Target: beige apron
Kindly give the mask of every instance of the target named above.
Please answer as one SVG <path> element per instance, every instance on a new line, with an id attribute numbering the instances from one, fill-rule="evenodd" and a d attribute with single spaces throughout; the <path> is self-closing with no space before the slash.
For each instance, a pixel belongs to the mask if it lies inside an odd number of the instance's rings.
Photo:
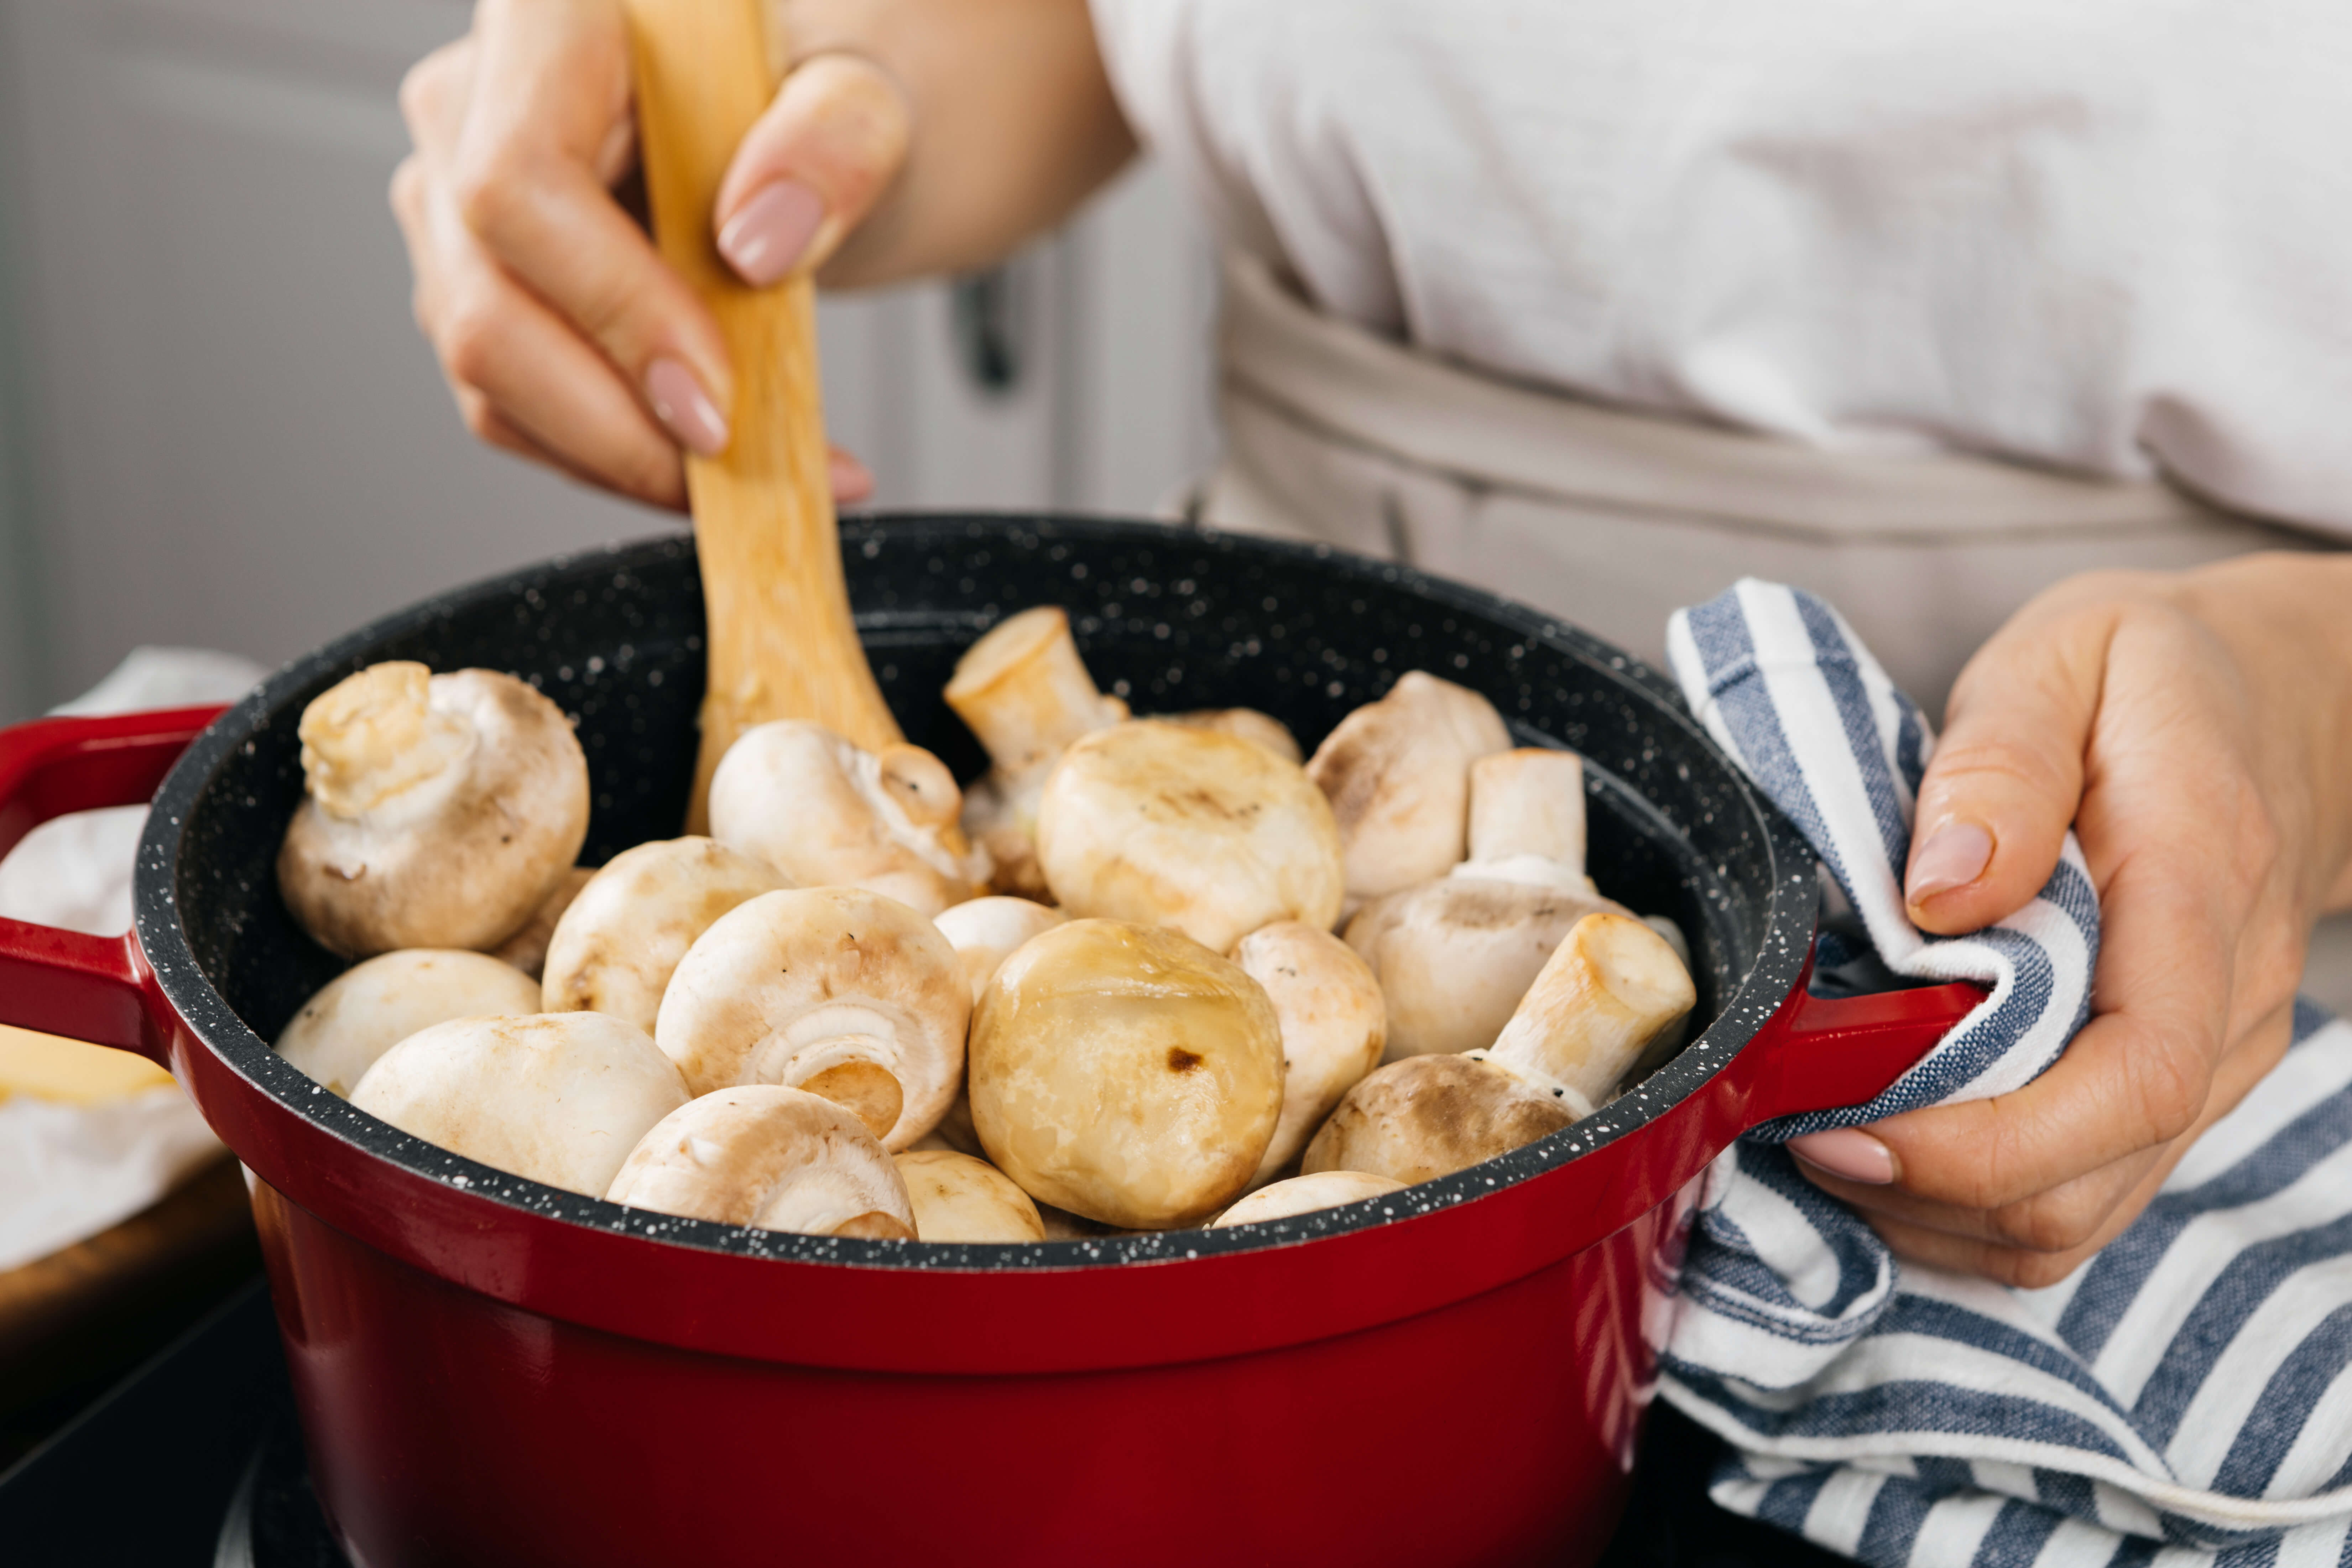
<path id="1" fill-rule="evenodd" d="M 1749 574 L 1810 588 L 1837 605 L 1897 682 L 1937 715 L 1965 659 L 2035 592 L 2068 575 L 2102 567 L 2181 568 L 2261 548 L 2313 549 L 2311 537 L 2221 512 L 2160 482 L 2088 479 L 1962 456 L 1885 457 L 1832 453 L 1687 421 L 1623 412 L 1470 373 L 1314 311 L 1255 259 L 1230 263 L 1220 335 L 1224 461 L 1197 496 L 1200 519 L 1216 527 L 1309 539 L 1409 563 L 1542 607 L 1663 668 L 1667 616 Z M 2352 921 L 2336 921 L 2315 943 L 2311 985 L 2335 1005 L 2352 1010 Z"/>

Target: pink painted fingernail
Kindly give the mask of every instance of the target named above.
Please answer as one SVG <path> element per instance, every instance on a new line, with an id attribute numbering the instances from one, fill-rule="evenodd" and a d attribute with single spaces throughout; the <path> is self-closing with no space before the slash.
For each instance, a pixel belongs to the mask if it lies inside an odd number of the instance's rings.
<path id="1" fill-rule="evenodd" d="M 725 416 L 706 393 L 688 367 L 677 359 L 660 358 L 650 363 L 644 376 L 647 396 L 657 417 L 687 447 L 702 456 L 714 456 L 725 449 L 730 437 Z"/>
<path id="2" fill-rule="evenodd" d="M 775 181 L 759 190 L 722 227 L 717 239 L 718 248 L 742 279 L 755 287 L 765 287 L 783 278 L 801 259 L 824 216 L 824 202 L 811 187 L 789 179 Z"/>
<path id="3" fill-rule="evenodd" d="M 1893 1152 L 1881 1141 L 1860 1129 L 1846 1128 L 1819 1132 L 1790 1140 L 1786 1147 L 1801 1159 L 1830 1173 L 1857 1183 L 1876 1185 L 1892 1184 L 1897 1173 Z"/>
<path id="4" fill-rule="evenodd" d="M 1937 894 L 1969 884 L 1983 874 L 1992 856 L 1995 842 L 1987 828 L 1971 822 L 1950 822 L 1938 826 L 1922 847 L 1910 869 L 1906 898 L 1915 905 Z"/>

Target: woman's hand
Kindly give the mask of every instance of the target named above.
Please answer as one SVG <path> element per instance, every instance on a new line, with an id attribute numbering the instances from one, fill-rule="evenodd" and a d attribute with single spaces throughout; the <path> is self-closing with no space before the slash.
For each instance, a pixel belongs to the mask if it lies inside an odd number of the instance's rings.
<path id="1" fill-rule="evenodd" d="M 1906 894 L 1920 928 L 1948 935 L 1978 929 L 2022 907 L 2048 879 L 2068 826 L 2075 827 L 2102 900 L 2103 937 L 2091 1022 L 2047 1074 L 2019 1092 L 1791 1142 L 1817 1183 L 1854 1205 L 1901 1254 L 2027 1287 L 2055 1283 L 2131 1223 L 2201 1131 L 2233 1107 L 2284 1052 L 2310 929 L 2320 913 L 2352 901 L 2352 557 L 2271 554 L 2180 574 L 2098 574 L 2062 584 L 2020 611 L 1963 672 L 1919 799 Z"/>

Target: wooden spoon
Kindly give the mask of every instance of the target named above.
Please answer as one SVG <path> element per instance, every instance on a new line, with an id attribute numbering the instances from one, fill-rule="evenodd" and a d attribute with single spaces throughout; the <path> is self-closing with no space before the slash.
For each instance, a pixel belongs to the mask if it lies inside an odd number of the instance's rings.
<path id="1" fill-rule="evenodd" d="M 782 718 L 813 719 L 872 752 L 901 739 L 855 633 L 842 570 L 821 404 L 813 282 L 804 271 L 763 290 L 745 287 L 716 251 L 713 217 L 719 184 L 738 145 L 773 94 L 769 60 L 788 58 L 770 37 L 761 0 L 627 0 L 640 140 L 657 247 L 715 313 L 731 357 L 736 384 L 730 447 L 718 458 L 686 457 L 686 468 L 705 597 L 709 676 L 688 831 L 706 832 L 709 784 L 721 756 L 744 728 Z"/>

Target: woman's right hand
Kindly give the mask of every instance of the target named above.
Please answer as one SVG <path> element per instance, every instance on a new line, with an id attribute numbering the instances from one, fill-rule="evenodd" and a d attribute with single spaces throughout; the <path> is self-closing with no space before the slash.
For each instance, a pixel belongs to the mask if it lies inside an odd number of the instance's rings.
<path id="1" fill-rule="evenodd" d="M 481 439 L 645 502 L 682 509 L 686 500 L 681 447 L 709 455 L 726 447 L 733 374 L 717 323 L 615 194 L 636 166 L 627 37 L 620 0 L 480 0 L 470 35 L 430 55 L 409 72 L 400 97 L 415 149 L 394 174 L 391 197 L 415 270 L 415 308 L 469 428 Z M 714 213 L 720 251 L 746 281 L 761 286 L 824 261 L 890 186 L 907 155 L 911 115 L 900 88 L 878 66 L 853 53 L 820 53 L 797 65 L 738 152 Z M 854 460 L 835 452 L 832 480 L 840 500 L 862 500 L 872 481 Z"/>

